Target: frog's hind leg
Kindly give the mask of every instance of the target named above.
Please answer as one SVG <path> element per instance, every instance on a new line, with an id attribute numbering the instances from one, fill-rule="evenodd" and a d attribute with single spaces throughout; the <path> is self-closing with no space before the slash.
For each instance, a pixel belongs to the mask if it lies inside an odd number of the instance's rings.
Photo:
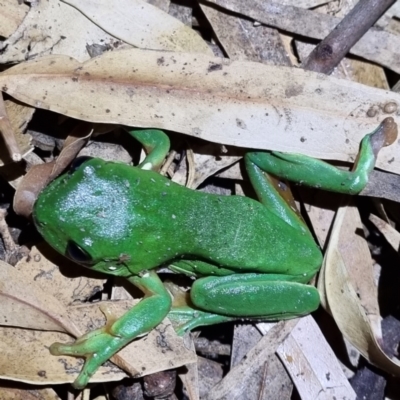
<path id="1" fill-rule="evenodd" d="M 190 292 L 191 301 L 198 310 L 189 307 L 185 307 L 173 309 L 169 316 L 176 320 L 184 322 L 178 329 L 179 334 L 198 326 L 207 325 L 239 319 L 279 320 L 292 318 L 307 314 L 318 308 L 319 304 L 319 294 L 315 287 L 296 282 L 298 277 L 288 275 L 247 273 L 249 274 L 238 274 L 220 277 L 204 277 L 195 281 Z"/>
<path id="2" fill-rule="evenodd" d="M 390 144 L 392 139 L 387 139 L 385 135 L 388 135 L 393 123 L 390 119 L 386 119 L 375 131 L 365 136 L 361 143 L 357 160 L 352 171 L 341 170 L 323 161 L 299 154 L 293 154 L 278 152 L 253 152 L 247 153 L 245 158 L 246 166 L 250 179 L 261 202 L 266 205 L 269 209 L 295 228 L 302 228 L 302 223 L 296 214 L 283 200 L 274 186 L 270 178 L 263 173 L 263 171 L 278 177 L 309 186 L 346 194 L 355 194 L 361 191 L 367 184 L 369 174 L 374 168 L 377 155 L 381 147 Z"/>
<path id="3" fill-rule="evenodd" d="M 295 210 L 291 208 L 278 191 L 274 185 L 271 177 L 262 170 L 257 164 L 259 155 L 262 154 L 262 158 L 267 157 L 271 157 L 270 153 L 265 152 L 263 153 L 246 153 L 245 160 L 246 169 L 253 187 L 260 202 L 268 208 L 272 212 L 287 223 L 297 229 L 309 234 L 308 230 L 305 226 L 302 220 Z"/>

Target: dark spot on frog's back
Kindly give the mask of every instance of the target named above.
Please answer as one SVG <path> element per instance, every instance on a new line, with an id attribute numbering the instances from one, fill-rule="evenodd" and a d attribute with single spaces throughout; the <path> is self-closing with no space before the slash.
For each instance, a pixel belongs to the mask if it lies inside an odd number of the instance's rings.
<path id="1" fill-rule="evenodd" d="M 294 97 L 300 95 L 303 91 L 303 87 L 302 85 L 294 84 L 290 84 L 285 90 L 285 97 L 287 98 Z"/>

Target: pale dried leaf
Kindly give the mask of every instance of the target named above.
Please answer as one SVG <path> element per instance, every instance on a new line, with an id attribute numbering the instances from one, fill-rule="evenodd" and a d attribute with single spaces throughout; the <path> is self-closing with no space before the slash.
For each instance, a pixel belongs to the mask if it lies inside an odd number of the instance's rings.
<path id="1" fill-rule="evenodd" d="M 8 160 L 14 162 L 19 162 L 22 158 L 20 150 L 16 141 L 16 137 L 14 133 L 6 110 L 6 106 L 3 98 L 3 94 L 1 92 L 0 99 L 0 134 L 3 140 L 2 141 L 7 151 L 2 155 L 3 159 L 6 164 Z"/>
<path id="2" fill-rule="evenodd" d="M 270 353 L 264 360 L 264 364 L 260 364 L 258 369 L 254 368 L 251 375 L 248 376 L 246 380 L 242 382 L 240 392 L 246 392 L 246 399 L 256 399 L 260 400 L 279 399 L 284 400 L 291 399 L 293 388 L 293 383 L 284 366 L 278 357 L 275 353 Z M 248 359 L 248 353 L 261 339 L 263 335 L 258 328 L 262 325 L 265 326 L 265 323 L 260 323 L 255 326 L 251 324 L 236 324 L 234 328 L 234 334 L 232 342 L 231 363 L 231 368 L 240 363 L 244 357 Z M 272 328 L 275 324 L 271 322 L 270 327 Z"/>
<path id="3" fill-rule="evenodd" d="M 390 102 L 392 111 L 400 104 L 400 95 L 298 69 L 222 59 L 199 54 L 158 52 L 133 49 L 105 54 L 84 64 L 63 56 L 49 56 L 11 68 L 0 75 L 0 87 L 14 97 L 29 104 L 59 112 L 75 118 L 108 123 L 120 123 L 130 126 L 154 127 L 186 133 L 211 141 L 245 147 L 303 153 L 315 157 L 327 159 L 353 160 L 358 151 L 359 143 L 365 134 L 374 130 L 384 115 L 385 105 Z M 387 171 L 400 172 L 400 159 L 397 155 L 400 144 L 396 143 L 380 151 L 377 166 Z M 368 111 L 373 107 L 376 111 L 375 117 L 368 117 Z M 72 95 L 74 102 L 69 101 Z"/>
<path id="4" fill-rule="evenodd" d="M 82 359 L 64 356 L 57 357 L 50 354 L 48 349 L 50 344 L 56 342 L 71 342 L 71 336 L 57 332 L 48 332 L 13 328 L 0 328 L 0 376 L 7 379 L 31 383 L 54 384 L 72 382 L 76 377 L 82 366 Z M 165 321 L 148 334 L 125 347 L 121 352 L 111 358 L 114 362 L 124 366 L 130 373 L 142 376 L 166 369 L 175 368 L 195 361 L 196 354 L 184 346 L 182 338 L 178 337 L 169 322 Z M 76 322 L 81 333 L 104 325 L 105 319 L 98 306 L 106 304 L 116 316 L 120 316 L 134 305 L 135 301 L 128 302 L 107 302 L 78 306 L 71 306 L 63 313 L 68 313 Z M 107 363 L 98 369 L 91 382 L 102 382 L 119 380 L 126 377 L 125 373 L 111 363 Z"/>
<path id="5" fill-rule="evenodd" d="M 193 171 L 194 175 L 190 187 L 194 189 L 201 185 L 206 179 L 221 170 L 237 162 L 242 156 L 235 154 L 239 153 L 232 148 L 225 153 L 222 153 L 220 147 L 213 144 L 206 143 L 206 144 L 193 145 L 193 157 L 194 167 Z M 185 185 L 186 179 L 186 168 L 180 168 L 174 175 L 172 179 L 173 181 L 182 185 Z"/>
<path id="6" fill-rule="evenodd" d="M 243 179 L 243 176 L 241 168 L 240 163 L 235 163 L 228 168 L 216 174 L 217 177 L 226 178 L 228 179 L 241 180 Z"/>
<path id="7" fill-rule="evenodd" d="M 22 157 L 23 157 L 30 153 L 33 149 L 31 143 L 32 137 L 28 134 L 24 134 L 24 132 L 28 123 L 31 119 L 35 110 L 34 108 L 27 106 L 13 100 L 7 100 L 4 102 L 7 115 L 9 119 L 13 134 L 15 138 L 17 146 L 20 152 Z M 0 152 L 0 166 L 4 165 L 4 162 L 9 158 L 7 154 L 3 154 L 7 149 L 1 145 Z"/>
<path id="8" fill-rule="evenodd" d="M 91 278 L 83 275 L 90 272 L 85 270 L 82 266 L 76 264 L 54 251 L 47 245 L 43 243 L 38 247 L 33 246 L 28 257 L 21 259 L 15 267 L 15 270 L 19 272 L 21 281 L 27 282 L 34 282 L 46 293 L 55 297 L 62 305 L 67 306 L 75 302 L 82 302 L 86 301 L 93 296 L 100 290 L 102 290 L 105 280 L 103 276 L 96 278 Z"/>
<path id="9" fill-rule="evenodd" d="M 65 342 L 72 339 L 66 334 L 55 332 L 39 331 L 28 329 L 6 328 L 0 327 L 0 378 L 9 380 L 35 384 L 61 384 L 67 382 L 72 382 L 82 367 L 82 359 L 68 357 L 56 357 L 50 354 L 49 347 L 53 342 Z M 91 379 L 91 382 L 99 382 L 120 380 L 128 376 L 112 363 L 108 363 L 100 368 Z M 84 319 L 83 315 L 79 318 Z"/>
<path id="10" fill-rule="evenodd" d="M 98 141 L 91 140 L 85 147 L 84 146 L 78 154 L 78 157 L 83 156 L 93 157 L 100 158 L 106 161 L 115 161 L 122 162 L 128 164 L 132 163 L 132 157 L 129 153 L 128 149 L 119 144 L 109 143 Z"/>
<path id="11" fill-rule="evenodd" d="M 0 387 L 0 399 L 9 400 L 60 400 L 60 398 L 54 390 L 50 388 L 39 388 L 28 390 L 25 388 L 20 389 L 16 388 L 4 387 Z"/>
<path id="12" fill-rule="evenodd" d="M 204 4 L 200 4 L 201 8 L 211 25 L 219 41 L 230 59 L 235 60 L 243 60 L 263 62 L 268 64 L 283 65 L 290 66 L 290 61 L 282 43 L 279 32 L 275 29 L 261 25 L 256 27 L 253 22 L 247 19 L 240 18 L 236 15 L 232 15 L 212 6 Z"/>
<path id="13" fill-rule="evenodd" d="M 117 2 L 111 2 L 107 0 L 62 0 L 65 2 L 78 9 L 97 25 L 113 36 L 139 48 L 187 52 L 197 52 L 212 55 L 212 52 L 202 38 L 194 31 L 175 18 L 156 7 L 142 0 L 120 0 Z"/>
<path id="14" fill-rule="evenodd" d="M 341 399 L 356 399 L 355 393 L 343 372 L 341 367 L 335 355 L 315 321 L 310 315 L 301 319 L 284 342 L 277 348 L 277 353 L 284 364 L 292 379 L 299 393 L 301 399 L 322 399 L 330 400 L 334 398 Z"/>
<path id="15" fill-rule="evenodd" d="M 208 393 L 207 400 L 218 400 L 223 398 L 236 399 L 242 399 L 245 393 L 246 388 L 243 388 L 242 382 L 246 381 L 249 375 L 264 365 L 268 356 L 274 354 L 279 346 L 286 338 L 299 321 L 297 318 L 293 320 L 283 321 L 274 325 L 270 331 L 250 350 L 245 358 L 241 362 L 231 369 L 221 382 L 214 386 L 212 390 Z"/>
<path id="16" fill-rule="evenodd" d="M 388 223 L 376 216 L 372 214 L 369 217 L 370 221 L 376 226 L 385 238 L 390 245 L 392 246 L 395 251 L 399 252 L 400 248 L 400 233 Z"/>
<path id="17" fill-rule="evenodd" d="M 170 0 L 149 0 L 148 3 L 153 5 L 157 7 L 165 12 L 168 12 L 170 7 Z"/>
<path id="18" fill-rule="evenodd" d="M 192 27 L 193 23 L 193 8 L 190 2 L 183 2 L 180 4 L 174 3 L 170 3 L 169 7 L 167 11 L 170 15 L 177 19 L 187 26 Z"/>
<path id="19" fill-rule="evenodd" d="M 109 45 L 111 49 L 114 43 L 120 42 L 97 26 L 74 8 L 58 0 L 52 0 L 50 1 L 37 1 L 31 3 L 30 9 L 27 15 L 16 31 L 5 41 L 0 46 L 3 50 L 0 56 L 0 63 L 18 62 L 30 59 L 47 54 L 64 54 L 75 58 L 81 61 L 89 60 L 90 56 L 85 46 L 93 44 Z"/>
<path id="20" fill-rule="evenodd" d="M 63 305 L 50 294 L 46 293 L 39 285 L 34 282 L 30 282 L 26 279 L 22 273 L 6 263 L 0 261 L 0 290 L 1 304 L 0 325 L 34 329 L 53 330 L 63 332 L 69 332 L 79 336 L 79 332 L 74 324 L 65 316 L 66 311 Z M 26 289 L 29 282 L 29 291 Z"/>
<path id="21" fill-rule="evenodd" d="M 400 3 L 396 1 L 387 11 L 386 14 L 387 14 L 391 17 L 395 17 L 400 18 Z"/>
<path id="22" fill-rule="evenodd" d="M 329 1 L 323 0 L 281 0 L 280 3 L 289 6 L 294 6 L 304 8 L 314 8 L 320 5 L 326 4 L 334 0 L 327 0 Z"/>
<path id="23" fill-rule="evenodd" d="M 240 0 L 209 0 L 209 2 L 237 13 L 242 14 L 267 25 L 295 34 L 316 39 L 323 39 L 337 26 L 341 19 L 329 15 L 316 12 L 297 7 L 283 5 L 279 2 L 267 0 L 254 0 L 244 2 Z M 400 61 L 397 56 L 397 50 L 400 45 L 400 37 L 376 28 L 371 28 L 350 50 L 351 53 L 384 66 L 400 74 Z"/>
<path id="24" fill-rule="evenodd" d="M 7 38 L 16 30 L 21 23 L 25 17 L 30 7 L 24 3 L 13 0 L 0 0 L 0 36 Z"/>
<path id="25" fill-rule="evenodd" d="M 382 349 L 382 338 L 380 324 L 380 316 L 376 313 L 378 309 L 376 294 L 376 290 L 373 286 L 373 280 L 372 261 L 362 249 L 360 233 L 353 224 L 353 235 L 351 236 L 346 226 L 350 224 L 348 220 L 355 222 L 357 227 L 357 214 L 353 207 L 341 207 L 337 213 L 328 247 L 319 279 L 318 286 L 321 296 L 325 296 L 323 303 L 327 304 L 332 315 L 342 334 L 369 362 L 390 373 L 399 376 L 400 372 L 400 360 L 388 358 Z M 349 252 L 342 256 L 344 244 L 338 245 L 343 240 L 356 243 L 356 258 L 350 257 Z M 354 266 L 355 259 L 361 255 L 364 263 L 360 266 Z M 362 268 L 357 277 L 355 274 L 355 268 Z M 349 262 L 345 257 L 349 257 Z"/>
<path id="26" fill-rule="evenodd" d="M 185 388 L 187 393 L 190 400 L 199 400 L 199 379 L 198 362 L 198 358 L 196 355 L 196 362 L 186 364 L 186 371 L 179 373 L 178 374 Z M 192 339 L 191 334 L 186 334 L 183 338 L 185 346 L 196 354 L 196 349 L 195 351 L 194 343 Z"/>
<path id="27" fill-rule="evenodd" d="M 381 322 L 379 306 L 377 301 L 378 295 L 377 288 L 375 284 L 373 270 L 373 263 L 368 245 L 364 235 L 363 227 L 358 209 L 354 206 L 347 206 L 345 213 L 345 223 L 341 224 L 339 232 L 338 224 L 335 224 L 335 229 L 332 233 L 332 245 L 336 246 L 342 257 L 345 262 L 347 272 L 351 283 L 363 308 L 368 316 L 373 330 L 378 337 L 382 337 L 380 322 Z M 342 208 L 339 212 L 344 212 Z"/>

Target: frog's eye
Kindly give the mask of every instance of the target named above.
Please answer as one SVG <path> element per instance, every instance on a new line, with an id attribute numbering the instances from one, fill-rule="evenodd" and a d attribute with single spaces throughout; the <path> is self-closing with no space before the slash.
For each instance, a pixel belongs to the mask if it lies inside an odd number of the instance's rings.
<path id="1" fill-rule="evenodd" d="M 77 157 L 71 164 L 68 172 L 71 174 L 75 172 L 79 167 L 87 161 L 92 159 L 94 157 L 84 156 L 79 156 L 81 157 Z"/>
<path id="2" fill-rule="evenodd" d="M 71 259 L 76 262 L 82 264 L 87 264 L 89 265 L 93 263 L 92 257 L 84 250 L 74 242 L 73 241 L 69 241 L 67 245 L 66 251 L 66 255 Z"/>

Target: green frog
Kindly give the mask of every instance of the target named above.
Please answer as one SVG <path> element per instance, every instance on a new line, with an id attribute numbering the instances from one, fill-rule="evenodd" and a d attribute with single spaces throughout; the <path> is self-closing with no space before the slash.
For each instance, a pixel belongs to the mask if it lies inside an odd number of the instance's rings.
<path id="1" fill-rule="evenodd" d="M 237 319 L 278 320 L 303 316 L 317 309 L 319 305 L 319 294 L 315 287 L 307 284 L 320 268 L 323 256 L 304 222 L 279 195 L 268 174 L 327 190 L 353 194 L 363 189 L 368 180 L 368 174 L 374 167 L 376 156 L 373 144 L 374 133 L 366 135 L 361 143 L 356 167 L 351 172 L 338 169 L 328 163 L 302 155 L 277 152 L 253 151 L 245 155 L 246 169 L 259 201 L 243 196 L 223 196 L 195 191 L 174 183 L 157 173 L 169 149 L 169 137 L 158 129 L 130 129 L 130 134 L 144 145 L 148 155 L 142 163 L 135 167 L 116 162 L 109 162 L 99 159 L 77 159 L 68 172 L 52 182 L 40 193 L 34 207 L 33 218 L 38 231 L 53 248 L 73 261 L 93 270 L 125 278 L 143 292 L 143 299 L 122 317 L 80 337 L 72 344 L 55 343 L 51 347 L 52 354 L 85 357 L 85 363 L 74 385 L 77 389 L 85 387 L 99 366 L 134 339 L 152 330 L 167 316 L 181 322 L 177 330 L 179 335 L 198 326 L 214 324 Z M 157 274 L 157 267 L 166 266 L 172 271 L 193 277 L 189 303 L 177 307 L 173 307 L 171 296 Z"/>

